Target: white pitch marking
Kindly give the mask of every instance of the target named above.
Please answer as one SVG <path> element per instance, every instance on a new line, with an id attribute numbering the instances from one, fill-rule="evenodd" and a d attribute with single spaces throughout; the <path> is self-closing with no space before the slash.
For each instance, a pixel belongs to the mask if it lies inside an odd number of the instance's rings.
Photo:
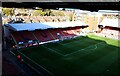
<path id="1" fill-rule="evenodd" d="M 90 49 L 93 50 L 97 49 L 97 45 L 93 45 L 96 47 L 94 49 Z"/>
<path id="2" fill-rule="evenodd" d="M 11 50 L 10 53 L 13 53 L 11 54 L 15 55 L 15 52 L 14 54 Z"/>
<path id="3" fill-rule="evenodd" d="M 56 51 L 43 45 L 42 46 L 44 47 L 60 55 L 65 56 L 63 54 Z"/>
<path id="4" fill-rule="evenodd" d="M 40 65 L 33 60 L 31 59 L 27 56 L 19 51 L 17 51 L 26 57 L 28 59 L 43 69 L 53 76 L 55 76 L 55 75 Z"/>
<path id="5" fill-rule="evenodd" d="M 65 43 L 61 45 L 67 45 L 67 44 L 73 43 L 73 42 L 75 43 L 82 40 L 73 41 L 72 42 Z M 82 41 L 83 41 L 83 40 Z"/>
<path id="6" fill-rule="evenodd" d="M 89 46 L 87 47 L 74 52 L 64 55 L 65 56 L 67 56 L 78 52 L 86 49 L 97 45 L 102 43 L 104 42 L 99 42 L 101 43 L 98 43 L 94 45 Z M 95 50 L 97 48 L 96 46 Z M 93 50 L 92 48 L 91 50 Z"/>

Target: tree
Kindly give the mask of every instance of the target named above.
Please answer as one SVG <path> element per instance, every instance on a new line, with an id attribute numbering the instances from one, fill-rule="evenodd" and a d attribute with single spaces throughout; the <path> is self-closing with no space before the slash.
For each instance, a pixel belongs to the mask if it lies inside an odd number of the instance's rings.
<path id="1" fill-rule="evenodd" d="M 45 16 L 46 12 L 42 12 L 44 11 L 40 9 L 41 10 L 36 10 L 32 12 L 33 16 Z"/>
<path id="2" fill-rule="evenodd" d="M 51 11 L 51 14 L 49 15 L 54 16 L 65 16 L 64 13 L 65 12 L 59 11 Z"/>
<path id="3" fill-rule="evenodd" d="M 14 14 L 14 8 L 2 8 L 2 14 L 6 16 L 13 16 Z"/>
<path id="4" fill-rule="evenodd" d="M 32 16 L 40 16 L 42 12 L 42 10 L 36 10 L 35 11 L 34 10 L 32 14 L 34 15 Z"/>
<path id="5" fill-rule="evenodd" d="M 16 9 L 17 13 L 17 14 L 25 16 L 29 15 L 29 11 L 28 13 L 29 10 L 24 8 L 18 8 L 20 9 Z"/>
<path id="6" fill-rule="evenodd" d="M 46 9 L 44 10 L 45 14 L 45 15 L 50 16 L 51 12 L 51 10 L 50 9 Z"/>
<path id="7" fill-rule="evenodd" d="M 73 19 L 74 14 L 72 13 L 67 16 L 69 16 L 69 20 L 72 21 Z"/>

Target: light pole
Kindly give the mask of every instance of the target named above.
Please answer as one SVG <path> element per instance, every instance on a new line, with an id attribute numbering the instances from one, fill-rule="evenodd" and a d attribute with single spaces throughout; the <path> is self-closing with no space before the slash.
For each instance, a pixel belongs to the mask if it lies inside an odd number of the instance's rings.
<path id="1" fill-rule="evenodd" d="M 92 29 L 92 33 L 94 31 L 94 27 L 95 21 L 95 13 L 94 12 L 90 12 L 89 15 L 90 16 L 94 17 L 93 18 Z"/>
<path id="2" fill-rule="evenodd" d="M 96 15 L 94 13 L 94 20 L 93 27 L 92 31 L 94 32 L 95 30 L 95 26 L 94 28 L 95 24 L 96 18 L 95 20 Z"/>
<path id="3" fill-rule="evenodd" d="M 74 21 L 75 14 L 75 10 L 73 10 L 72 22 L 73 21 Z"/>
<path id="4" fill-rule="evenodd" d="M 97 23 L 97 32 L 98 30 L 98 26 L 100 21 L 100 17 L 101 18 L 103 14 L 99 13 L 97 13 L 98 18 Z"/>
<path id="5" fill-rule="evenodd" d="M 13 8 L 14 16 L 13 14 L 13 19 L 16 20 L 16 8 Z"/>
<path id="6" fill-rule="evenodd" d="M 100 22 L 100 17 L 102 17 L 102 14 L 95 12 L 91 12 L 90 15 L 91 16 L 93 17 L 93 22 L 92 27 L 92 31 L 97 31 L 98 30 L 99 20 Z M 96 17 L 98 17 L 98 18 L 96 21 Z M 97 25 L 96 22 L 97 21 Z M 95 28 L 96 28 L 96 29 L 95 30 Z"/>

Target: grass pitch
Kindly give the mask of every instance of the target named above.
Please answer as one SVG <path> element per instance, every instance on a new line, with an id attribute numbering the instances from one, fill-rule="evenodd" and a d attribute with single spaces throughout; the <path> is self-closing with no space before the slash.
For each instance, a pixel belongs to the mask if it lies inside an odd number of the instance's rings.
<path id="1" fill-rule="evenodd" d="M 41 72 L 43 72 L 43 70 L 50 75 L 54 76 L 58 76 L 74 75 L 72 76 L 81 75 L 104 75 L 117 75 L 119 74 L 118 57 L 119 52 L 118 51 L 120 48 L 119 43 L 120 41 L 107 38 L 97 36 L 93 35 L 88 35 L 85 37 L 78 37 L 74 39 L 70 40 L 66 40 L 54 43 L 50 43 L 44 44 L 41 45 L 36 47 L 32 47 L 20 50 L 19 51 L 22 55 L 23 59 L 38 71 Z"/>

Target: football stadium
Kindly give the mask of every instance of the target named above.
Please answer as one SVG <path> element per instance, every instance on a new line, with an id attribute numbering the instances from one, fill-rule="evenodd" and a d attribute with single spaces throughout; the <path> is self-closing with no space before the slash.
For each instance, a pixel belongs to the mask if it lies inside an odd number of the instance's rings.
<path id="1" fill-rule="evenodd" d="M 13 17 L 8 16 L 4 16 L 3 18 L 4 40 L 4 47 L 16 61 L 14 61 L 20 64 L 21 65 L 25 65 L 21 67 L 23 68 L 27 66 L 27 67 L 32 70 L 36 73 L 41 76 L 71 76 L 69 75 L 76 76 L 90 76 L 88 75 L 97 76 L 106 76 L 108 75 L 119 76 L 119 57 L 118 52 L 120 48 L 120 29 L 119 24 L 120 18 L 119 11 L 114 11 L 110 10 L 106 12 L 101 11 L 97 12 L 93 12 L 84 10 L 76 9 L 72 9 L 57 10 L 51 9 L 55 13 L 51 13 L 55 15 L 54 16 L 49 14 L 47 17 L 47 15 L 43 15 L 43 11 L 42 14 L 36 15 L 30 13 L 29 15 L 18 12 L 17 11 L 22 10 L 17 8 L 13 10 L 15 11 L 16 9 L 17 15 L 13 15 Z M 11 70 L 12 71 L 5 71 L 12 68 L 15 68 L 7 65 L 9 63 L 3 60 L 4 64 L 3 65 L 3 76 L 7 76 L 7 72 L 11 72 L 15 73 L 15 72 Z M 55 14 L 56 11 L 62 11 L 63 15 L 57 13 Z M 71 14 L 69 13 L 73 13 L 73 14 L 70 20 L 70 17 L 66 14 Z M 4 10 L 7 9 L 6 7 Z"/>

